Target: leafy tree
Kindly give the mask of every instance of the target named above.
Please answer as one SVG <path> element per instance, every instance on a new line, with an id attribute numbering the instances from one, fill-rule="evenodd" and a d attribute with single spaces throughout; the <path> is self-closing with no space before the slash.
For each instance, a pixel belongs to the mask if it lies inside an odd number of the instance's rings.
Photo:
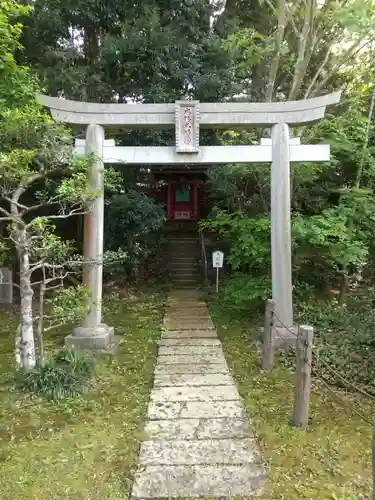
<path id="1" fill-rule="evenodd" d="M 23 43 L 25 50 L 21 56 L 36 69 L 49 93 L 56 95 L 63 90 L 65 98 L 99 101 L 125 101 L 129 98 L 149 102 L 162 102 L 174 100 L 191 91 L 197 98 L 207 101 L 216 100 L 236 90 L 236 84 L 231 67 L 231 54 L 222 48 L 220 38 L 210 27 L 211 3 L 207 0 L 198 0 L 190 2 L 180 2 L 176 0 L 147 0 L 139 2 L 111 0 L 105 3 L 83 0 L 62 2 L 46 0 L 35 0 L 33 14 L 26 22 Z"/>
<path id="2" fill-rule="evenodd" d="M 158 241 L 154 236 L 156 231 L 160 229 L 165 221 L 165 213 L 163 207 L 155 202 L 152 198 L 141 192 L 131 189 L 127 189 L 125 193 L 113 196 L 107 206 L 105 220 L 105 245 L 106 249 L 115 252 L 122 248 L 126 249 L 121 260 L 114 263 L 108 270 L 108 272 L 126 279 L 132 275 L 136 274 L 139 265 L 154 249 Z"/>
<path id="3" fill-rule="evenodd" d="M 19 16 L 27 13 L 28 9 L 6 0 L 0 4 L 1 53 L 0 118 L 0 137 L 1 141 L 0 158 L 0 221 L 5 227 L 6 236 L 2 242 L 4 252 L 12 248 L 16 251 L 20 275 L 20 316 L 19 337 L 16 342 L 16 355 L 23 367 L 30 369 L 35 365 L 33 287 L 39 285 L 41 290 L 38 330 L 41 352 L 43 357 L 42 333 L 48 320 L 50 326 L 61 321 L 61 306 L 53 308 L 55 316 L 46 316 L 44 309 L 44 296 L 48 288 L 60 288 L 67 273 L 74 271 L 74 266 L 82 266 L 82 259 L 74 258 L 74 247 L 56 235 L 53 223 L 85 212 L 90 201 L 98 195 L 87 184 L 86 171 L 93 157 L 73 158 L 72 139 L 70 133 L 66 128 L 56 125 L 34 100 L 38 84 L 26 67 L 17 65 L 13 52 L 21 47 L 18 42 L 22 28 L 18 21 Z"/>
<path id="4" fill-rule="evenodd" d="M 225 30 L 233 48 L 242 55 L 239 70 L 243 73 L 247 71 L 248 95 L 259 100 L 292 100 L 298 98 L 308 98 L 336 88 L 338 80 L 342 86 L 345 79 L 345 69 L 362 58 L 375 39 L 374 24 L 374 12 L 372 3 L 365 0 L 339 3 L 328 0 L 317 2 L 313 0 L 287 2 L 283 0 L 269 0 L 255 4 L 246 0 L 228 0 L 224 11 L 218 23 L 219 29 Z"/>

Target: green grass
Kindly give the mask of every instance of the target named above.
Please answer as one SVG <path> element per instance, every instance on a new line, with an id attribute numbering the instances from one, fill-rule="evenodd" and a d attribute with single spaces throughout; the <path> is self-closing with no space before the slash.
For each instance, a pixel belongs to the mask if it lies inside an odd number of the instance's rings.
<path id="1" fill-rule="evenodd" d="M 290 424 L 294 394 L 294 374 L 278 359 L 272 372 L 268 374 L 262 373 L 259 367 L 260 353 L 253 341 L 259 326 L 235 319 L 228 311 L 213 302 L 210 307 L 224 347 L 226 358 L 237 383 L 247 411 L 260 444 L 265 463 L 269 470 L 267 485 L 260 498 L 264 500 L 292 500 L 296 499 L 317 500 L 356 500 L 370 498 L 371 484 L 371 426 L 364 422 L 345 405 L 337 402 L 332 394 L 318 382 L 314 380 L 312 389 L 310 413 L 311 422 L 307 429 L 293 429 Z M 371 407 L 366 399 L 359 399 L 340 392 L 347 403 L 359 405 L 371 422 L 375 407 Z"/>
<path id="2" fill-rule="evenodd" d="M 150 391 L 163 309 L 163 298 L 159 295 L 148 295 L 139 299 L 127 301 L 110 301 L 105 306 L 105 321 L 115 327 L 116 334 L 122 337 L 122 342 L 115 356 L 103 355 L 98 358 L 98 374 L 88 394 L 83 397 L 63 401 L 55 404 L 17 392 L 3 376 L 0 384 L 0 500 L 111 500 L 128 498 L 133 473 L 136 465 L 139 443 L 142 437 L 142 428 Z M 0 371 L 6 373 L 11 366 L 15 317 L 11 314 L 0 313 Z M 51 349 L 61 344 L 65 333 L 59 332 L 47 340 L 47 348 Z"/>

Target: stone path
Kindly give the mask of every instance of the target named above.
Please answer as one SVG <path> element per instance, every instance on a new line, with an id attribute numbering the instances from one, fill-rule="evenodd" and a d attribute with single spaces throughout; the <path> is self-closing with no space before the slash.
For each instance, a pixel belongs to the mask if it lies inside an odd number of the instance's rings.
<path id="1" fill-rule="evenodd" d="M 132 498 L 137 499 L 220 497 L 230 498 L 236 496 L 252 498 L 261 490 L 265 477 L 265 469 L 261 466 L 257 447 L 243 409 L 243 405 L 224 358 L 222 348 L 205 304 L 196 292 L 186 290 L 181 292 L 175 291 L 169 296 L 167 310 L 164 322 L 166 330 L 162 335 L 145 431 L 147 440 L 141 444 L 139 461 L 132 492 Z"/>

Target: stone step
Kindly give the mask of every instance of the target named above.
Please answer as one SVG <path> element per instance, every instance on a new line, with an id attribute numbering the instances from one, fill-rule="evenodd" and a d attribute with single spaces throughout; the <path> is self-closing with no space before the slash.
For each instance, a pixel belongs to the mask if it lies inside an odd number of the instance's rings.
<path id="1" fill-rule="evenodd" d="M 192 322 L 194 323 L 198 321 L 208 323 L 212 325 L 210 316 L 207 311 L 202 311 L 201 313 L 193 311 L 191 314 L 190 311 L 182 312 L 175 311 L 171 314 L 167 314 L 165 324 L 169 324 L 170 322 L 174 322 L 181 321 L 181 323 L 185 323 Z"/>
<path id="2" fill-rule="evenodd" d="M 192 374 L 208 374 L 213 373 L 217 374 L 222 373 L 229 373 L 226 363 L 221 363 L 199 364 L 192 362 L 193 363 L 177 364 L 169 364 L 157 365 L 155 368 L 155 375 L 175 374 L 179 373 Z"/>
<path id="3" fill-rule="evenodd" d="M 173 269 L 168 270 L 171 276 L 174 277 L 190 277 L 199 278 L 200 276 L 199 272 L 194 268 L 186 269 L 187 268 L 182 269 L 178 269 L 177 268 Z"/>
<path id="4" fill-rule="evenodd" d="M 187 244 L 180 244 L 182 245 L 177 245 L 169 246 L 168 249 L 168 255 L 176 257 L 193 257 L 196 259 L 201 259 L 201 254 L 202 256 L 200 249 L 195 247 L 195 246 Z"/>
<path id="5" fill-rule="evenodd" d="M 212 329 L 206 330 L 201 330 L 197 329 L 195 330 L 169 330 L 163 332 L 161 338 L 164 339 L 180 339 L 187 338 L 185 339 L 206 338 L 217 338 L 217 334 L 216 330 Z"/>
<path id="6" fill-rule="evenodd" d="M 172 281 L 177 282 L 196 282 L 200 277 L 198 273 L 190 272 L 174 272 L 173 274 L 172 272 L 170 277 Z"/>
<path id="7" fill-rule="evenodd" d="M 145 441 L 141 444 L 139 460 L 139 464 L 144 466 L 151 465 L 216 465 L 214 464 L 237 465 L 251 464 L 259 459 L 259 457 L 256 445 L 252 438 L 244 438 L 240 440 L 231 439 L 205 440 L 180 440 L 172 441 L 168 440 L 162 441 Z"/>
<path id="8" fill-rule="evenodd" d="M 135 473 L 135 481 L 132 492 L 132 498 L 147 499 L 197 498 L 221 498 L 225 497 L 232 498 L 238 497 L 243 498 L 250 497 L 263 486 L 265 479 L 265 470 L 257 464 L 234 466 L 219 466 L 215 465 L 170 466 L 146 466 L 142 471 Z"/>
<path id="9" fill-rule="evenodd" d="M 196 255 L 191 255 L 191 253 L 187 254 L 189 255 L 182 255 L 178 254 L 174 255 L 170 255 L 170 259 L 169 262 L 180 263 L 189 263 L 193 262 L 198 264 L 199 260 Z"/>
<path id="10" fill-rule="evenodd" d="M 190 330 L 194 329 L 201 330 L 207 330 L 215 328 L 210 320 L 185 321 L 173 320 L 165 320 L 164 325 L 167 329 L 176 330 L 177 328 L 181 330 Z"/>
<path id="11" fill-rule="evenodd" d="M 195 315 L 200 316 L 202 312 L 204 315 L 209 314 L 208 308 L 207 308 L 206 304 L 202 303 L 194 303 L 191 301 L 185 305 L 169 303 L 166 308 L 166 315 L 172 314 L 176 312 L 180 313 L 182 316 L 191 315 Z"/>
<path id="12" fill-rule="evenodd" d="M 183 281 L 196 280 L 201 279 L 200 274 L 196 272 L 192 269 L 184 269 L 183 271 L 177 270 L 173 271 L 169 271 L 169 275 L 170 279 L 178 280 Z"/>
<path id="13" fill-rule="evenodd" d="M 178 284 L 196 284 L 199 280 L 199 276 L 189 275 L 183 275 L 175 274 L 171 276 L 172 285 L 173 283 Z"/>
<path id="14" fill-rule="evenodd" d="M 183 301 L 188 300 L 186 299 L 202 301 L 202 293 L 198 291 L 192 291 L 188 292 L 184 290 L 185 291 L 181 291 L 175 290 L 169 294 L 168 300 L 173 300 L 177 299 Z"/>
<path id="15" fill-rule="evenodd" d="M 193 261 L 198 262 L 202 259 L 201 254 L 201 253 L 197 251 L 193 248 L 191 248 L 188 246 L 183 246 L 185 247 L 173 248 L 168 250 L 168 254 L 170 258 L 170 262 L 175 260 L 179 260 L 183 259 L 188 260 L 195 260 Z"/>
<path id="16" fill-rule="evenodd" d="M 169 253 L 168 256 L 168 263 L 171 264 L 182 264 L 193 265 L 198 266 L 200 262 L 200 259 L 198 255 L 193 254 L 190 252 L 179 252 L 177 253 Z"/>
<path id="17" fill-rule="evenodd" d="M 170 325 L 175 324 L 176 328 L 169 326 L 171 329 L 175 329 L 180 328 L 181 330 L 185 329 L 187 323 L 191 323 L 191 329 L 197 328 L 202 330 L 206 329 L 213 328 L 213 324 L 211 319 L 209 315 L 205 314 L 200 317 L 198 316 L 191 315 L 187 313 L 186 316 L 174 314 L 174 317 L 169 317 L 167 314 L 164 319 L 164 325 Z M 202 327 L 196 326 L 202 323 Z"/>
<path id="18" fill-rule="evenodd" d="M 173 272 L 180 271 L 184 272 L 188 271 L 192 271 L 196 273 L 200 273 L 200 268 L 196 261 L 186 262 L 187 261 L 175 262 L 170 261 L 168 265 L 168 271 Z"/>
<path id="19" fill-rule="evenodd" d="M 149 420 L 179 419 L 186 418 L 244 418 L 244 413 L 242 403 L 239 401 L 227 401 L 201 402 L 197 401 L 169 402 L 160 402 L 158 403 L 150 401 L 148 409 L 148 416 Z"/>
<path id="20" fill-rule="evenodd" d="M 220 345 L 212 346 L 201 346 L 197 345 L 189 346 L 184 346 L 179 345 L 175 346 L 159 346 L 159 355 L 212 355 L 217 356 L 215 355 L 220 355 L 222 351 L 222 347 Z"/>
<path id="21" fill-rule="evenodd" d="M 171 286 L 176 288 L 183 289 L 194 289 L 198 287 L 199 285 L 200 280 L 196 279 L 179 279 L 173 280 L 173 277 L 170 281 Z"/>
<path id="22" fill-rule="evenodd" d="M 225 359 L 222 353 L 216 356 L 210 355 L 166 355 L 158 355 L 158 364 L 160 365 L 167 364 L 165 365 L 172 364 L 189 364 L 194 363 L 198 364 L 207 363 L 213 363 L 215 364 L 220 363 L 224 363 Z"/>
<path id="23" fill-rule="evenodd" d="M 189 315 L 192 309 L 196 309 L 197 308 L 206 311 L 208 310 L 204 301 L 198 301 L 194 299 L 189 299 L 187 298 L 181 305 L 181 301 L 177 300 L 171 300 L 167 301 L 166 308 L 166 313 L 170 310 L 186 311 Z M 190 292 L 187 289 L 186 292 Z"/>
<path id="24" fill-rule="evenodd" d="M 201 386 L 186 386 L 188 387 L 175 386 L 158 388 L 155 386 L 151 393 L 151 401 L 155 402 L 176 401 L 239 401 L 240 399 L 236 386 L 232 383 L 231 385 Z M 172 374 L 171 376 L 176 376 L 176 374 Z"/>
<path id="25" fill-rule="evenodd" d="M 199 238 L 191 236 L 183 236 L 181 237 L 169 237 L 168 239 L 168 243 L 181 242 L 193 242 L 197 244 L 200 244 L 200 242 Z"/>
<path id="26" fill-rule="evenodd" d="M 159 340 L 159 346 L 169 347 L 172 346 L 221 346 L 221 342 L 217 339 L 213 338 L 169 338 Z"/>
<path id="27" fill-rule="evenodd" d="M 187 386 L 207 386 L 230 385 L 234 384 L 233 380 L 230 374 L 203 374 L 205 375 L 198 374 L 194 374 L 176 374 L 156 375 L 154 381 L 154 387 Z"/>
<path id="28" fill-rule="evenodd" d="M 188 419 L 166 420 L 152 421 L 148 422 L 145 428 L 145 432 L 148 440 L 189 440 L 194 439 L 198 440 L 203 439 L 232 439 L 252 436 L 248 423 L 245 419 L 223 418 L 215 419 L 211 417 L 206 419 Z"/>
<path id="29" fill-rule="evenodd" d="M 174 283 L 172 281 L 171 285 L 171 289 L 188 290 L 186 291 L 198 288 L 199 284 L 199 282 L 195 282 L 193 285 L 192 283 L 186 284 L 180 282 Z"/>
<path id="30" fill-rule="evenodd" d="M 201 244 L 194 240 L 169 240 L 168 243 L 167 247 L 169 250 L 173 250 L 177 248 L 187 248 L 195 250 L 196 252 L 201 254 L 202 253 L 202 249 Z"/>

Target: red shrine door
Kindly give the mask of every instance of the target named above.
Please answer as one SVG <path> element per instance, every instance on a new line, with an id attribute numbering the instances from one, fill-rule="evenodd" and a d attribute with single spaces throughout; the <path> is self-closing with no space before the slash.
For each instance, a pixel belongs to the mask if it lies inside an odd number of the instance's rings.
<path id="1" fill-rule="evenodd" d="M 195 220 L 199 219 L 199 198 L 198 200 L 199 192 L 198 188 L 200 181 L 198 180 L 184 180 L 180 181 L 168 181 L 167 220 Z"/>

